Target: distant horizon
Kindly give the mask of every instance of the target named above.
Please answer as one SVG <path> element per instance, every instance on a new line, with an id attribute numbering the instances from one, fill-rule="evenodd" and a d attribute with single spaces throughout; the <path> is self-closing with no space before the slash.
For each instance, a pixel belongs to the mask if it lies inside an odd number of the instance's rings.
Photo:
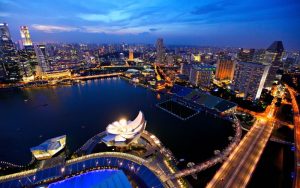
<path id="1" fill-rule="evenodd" d="M 162 37 L 167 45 L 224 46 L 261 49 L 267 48 L 274 41 L 279 40 L 283 41 L 286 50 L 300 50 L 300 12 L 300 0 L 294 0 L 283 1 L 279 0 L 250 0 L 240 1 L 236 0 L 188 1 L 190 2 L 172 0 L 168 1 L 154 0 L 150 2 L 131 0 L 121 3 L 116 0 L 107 1 L 101 0 L 92 0 L 87 3 L 83 0 L 73 1 L 69 0 L 53 1 L 26 1 L 26 5 L 22 0 L 1 0 L 0 5 L 0 22 L 8 23 L 11 34 L 14 41 L 20 40 L 20 26 L 28 26 L 33 42 L 47 42 L 52 41 L 66 43 L 135 43 L 154 44 L 157 38 Z"/>
<path id="2" fill-rule="evenodd" d="M 75 41 L 36 41 L 32 40 L 33 43 L 37 43 L 56 44 L 89 44 L 104 45 L 108 45 L 112 44 L 113 45 L 120 44 L 124 43 L 128 45 L 151 45 L 155 46 L 156 41 L 158 38 L 162 38 L 163 37 L 158 37 L 152 42 L 127 42 L 123 41 L 105 42 L 95 42 Z M 219 45 L 191 44 L 177 44 L 167 43 L 164 39 L 164 45 L 167 46 L 176 46 L 185 47 L 183 46 L 190 47 L 201 47 L 205 48 L 205 47 L 224 48 L 234 48 L 239 49 L 237 48 L 254 49 L 266 49 L 275 41 L 281 41 L 279 40 L 275 40 L 270 42 L 266 47 L 255 47 L 235 46 L 225 46 Z M 285 51 L 293 51 L 291 52 L 299 51 L 300 53 L 300 49 L 286 49 L 284 41 L 281 40 L 283 42 L 284 47 Z M 17 42 L 21 40 L 21 38 L 17 39 L 17 40 L 12 37 L 13 42 Z M 5 22 L 0 22 L 3 23 L 7 23 Z M 30 27 L 29 30 L 30 32 Z"/>

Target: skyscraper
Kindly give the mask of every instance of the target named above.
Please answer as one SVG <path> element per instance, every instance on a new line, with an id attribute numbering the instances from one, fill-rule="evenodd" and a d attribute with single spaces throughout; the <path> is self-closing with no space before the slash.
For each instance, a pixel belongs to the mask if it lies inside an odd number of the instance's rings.
<path id="1" fill-rule="evenodd" d="M 27 26 L 22 26 L 20 27 L 20 31 L 22 42 L 22 43 L 25 48 L 29 46 L 32 46 L 32 42 L 30 36 L 29 30 Z"/>
<path id="2" fill-rule="evenodd" d="M 282 41 L 274 41 L 267 49 L 264 56 L 263 63 L 271 66 L 269 71 L 265 85 L 266 88 L 270 88 L 276 79 L 277 72 L 282 66 L 282 58 L 284 50 L 283 44 Z"/>
<path id="3" fill-rule="evenodd" d="M 11 40 L 11 36 L 9 31 L 8 24 L 6 23 L 0 23 L 0 29 L 1 39 L 6 40 Z"/>
<path id="4" fill-rule="evenodd" d="M 19 61 L 20 67 L 20 72 L 22 76 L 23 81 L 30 81 L 34 80 L 33 69 L 30 63 L 31 58 L 30 56 L 31 54 L 27 51 L 23 49 L 24 50 L 18 50 Z"/>
<path id="5" fill-rule="evenodd" d="M 46 72 L 50 70 L 50 67 L 46 59 L 45 45 L 39 44 L 41 45 L 36 44 L 35 43 L 34 48 L 38 62 L 38 65 L 41 71 L 42 72 Z"/>
<path id="6" fill-rule="evenodd" d="M 216 79 L 221 80 L 230 80 L 230 82 L 233 78 L 234 70 L 235 66 L 235 62 L 229 57 L 221 57 L 217 62 L 216 75 Z"/>
<path id="7" fill-rule="evenodd" d="M 162 38 L 158 38 L 156 44 L 156 61 L 159 63 L 164 63 L 165 56 L 165 52 L 163 40 Z"/>
<path id="8" fill-rule="evenodd" d="M 234 75 L 232 85 L 232 89 L 236 91 L 245 98 L 259 99 L 267 77 L 270 66 L 265 64 L 249 62 L 238 62 L 235 67 Z"/>
<path id="9" fill-rule="evenodd" d="M 13 42 L 12 43 L 11 37 L 7 23 L 0 23 L 0 79 L 6 81 L 18 81 L 21 79 L 20 70 L 18 59 L 18 55 Z"/>

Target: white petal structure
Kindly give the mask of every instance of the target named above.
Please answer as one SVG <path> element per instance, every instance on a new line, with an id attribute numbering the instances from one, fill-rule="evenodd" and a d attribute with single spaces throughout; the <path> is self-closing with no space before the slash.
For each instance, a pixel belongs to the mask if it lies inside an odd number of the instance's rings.
<path id="1" fill-rule="evenodd" d="M 101 140 L 104 142 L 109 146 L 123 146 L 128 144 L 138 139 L 141 133 L 142 133 L 146 126 L 146 122 L 144 116 L 144 115 L 140 110 L 139 113 L 137 117 L 132 121 L 128 121 L 123 119 L 119 121 L 114 122 L 108 125 L 106 129 L 106 136 Z"/>

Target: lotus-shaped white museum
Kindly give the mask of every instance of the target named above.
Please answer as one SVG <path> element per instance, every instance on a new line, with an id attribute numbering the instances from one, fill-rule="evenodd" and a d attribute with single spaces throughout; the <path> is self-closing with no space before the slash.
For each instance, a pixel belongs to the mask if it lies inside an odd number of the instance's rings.
<path id="1" fill-rule="evenodd" d="M 137 117 L 132 121 L 128 121 L 124 119 L 120 120 L 121 121 L 116 121 L 108 125 L 106 129 L 106 136 L 101 140 L 108 146 L 125 146 L 137 140 L 140 136 L 146 126 L 146 122 L 144 116 L 144 115 L 140 110 L 139 113 Z"/>

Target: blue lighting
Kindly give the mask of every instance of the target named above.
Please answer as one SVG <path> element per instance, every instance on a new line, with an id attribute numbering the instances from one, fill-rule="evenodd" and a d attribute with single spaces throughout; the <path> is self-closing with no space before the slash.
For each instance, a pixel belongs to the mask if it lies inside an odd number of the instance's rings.
<path id="1" fill-rule="evenodd" d="M 128 180 L 123 171 L 119 170 L 97 170 L 95 171 L 94 171 L 82 174 L 68 179 L 53 183 L 49 185 L 49 188 L 83 188 L 81 187 L 88 188 L 92 187 L 95 188 L 131 188 L 130 182 Z"/>

